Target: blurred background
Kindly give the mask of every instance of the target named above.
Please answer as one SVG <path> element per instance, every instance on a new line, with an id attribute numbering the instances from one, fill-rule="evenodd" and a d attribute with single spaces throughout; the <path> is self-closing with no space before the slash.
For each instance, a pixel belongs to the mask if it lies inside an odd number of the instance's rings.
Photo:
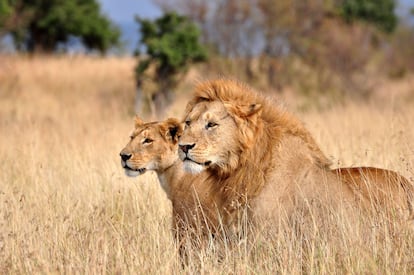
<path id="1" fill-rule="evenodd" d="M 147 120 L 163 119 L 170 116 L 181 118 L 193 87 L 199 81 L 223 76 L 238 79 L 281 102 L 301 119 L 332 162 L 332 168 L 351 166 L 372 166 L 395 170 L 414 182 L 414 0 L 124 0 L 0 0 L 0 274 L 174 274 L 183 272 L 171 234 L 171 206 L 155 175 L 150 172 L 136 178 L 126 178 L 120 163 L 119 153 L 129 140 L 135 113 Z M 256 257 L 242 251 L 219 262 L 214 255 L 201 256 L 202 263 L 189 268 L 187 273 L 226 274 L 314 274 L 414 274 L 413 234 L 401 235 L 398 230 L 383 229 L 391 236 L 376 238 L 374 232 L 361 231 L 332 243 L 330 235 L 315 238 L 317 245 L 306 255 L 299 240 L 292 242 L 292 236 L 260 247 Z"/>
<path id="2" fill-rule="evenodd" d="M 300 2 L 291 0 L 278 1 L 270 0 L 221 0 L 207 1 L 174 0 L 170 1 L 156 0 L 117 1 L 103 0 L 70 0 L 66 1 L 40 0 L 0 0 L 0 51 L 1 55 L 28 56 L 42 55 L 100 57 L 134 57 L 134 87 L 130 111 L 155 118 L 164 116 L 180 93 L 186 88 L 181 85 L 184 79 L 202 79 L 220 76 L 227 76 L 243 80 L 260 90 L 277 95 L 288 101 L 297 95 L 294 101 L 299 108 L 323 108 L 348 100 L 367 100 L 377 96 L 385 96 L 393 91 L 384 91 L 383 87 L 389 85 L 391 81 L 406 79 L 407 88 L 400 92 L 412 99 L 413 89 L 409 79 L 414 69 L 414 0 L 312 0 Z"/>

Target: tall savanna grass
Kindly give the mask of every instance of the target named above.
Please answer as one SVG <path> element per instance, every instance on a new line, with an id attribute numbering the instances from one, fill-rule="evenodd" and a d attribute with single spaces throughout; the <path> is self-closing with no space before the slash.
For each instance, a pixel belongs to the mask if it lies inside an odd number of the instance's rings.
<path id="1" fill-rule="evenodd" d="M 133 125 L 134 80 L 133 71 L 135 61 L 131 58 L 55 57 L 0 57 L 0 273 L 24 274 L 41 273 L 77 273 L 164 274 L 185 272 L 215 274 L 268 273 L 295 274 L 301 273 L 334 274 L 414 274 L 414 233 L 403 224 L 375 224 L 375 219 L 353 224 L 339 215 L 332 215 L 321 224 L 316 223 L 303 234 L 298 234 L 298 230 L 285 225 L 259 237 L 248 235 L 248 240 L 224 251 L 212 249 L 193 251 L 189 265 L 182 267 L 171 232 L 171 206 L 153 174 L 149 173 L 138 178 L 130 179 L 125 176 L 119 162 L 119 152 L 127 141 Z M 403 100 L 389 100 L 379 106 L 368 103 L 351 103 L 321 111 L 294 112 L 304 121 L 335 166 L 369 165 L 396 170 L 413 181 L 414 171 L 414 101 L 408 97 Z M 171 114 L 181 117 L 178 106 L 185 106 L 185 89 Z M 182 87 L 192 86 L 189 79 Z"/>

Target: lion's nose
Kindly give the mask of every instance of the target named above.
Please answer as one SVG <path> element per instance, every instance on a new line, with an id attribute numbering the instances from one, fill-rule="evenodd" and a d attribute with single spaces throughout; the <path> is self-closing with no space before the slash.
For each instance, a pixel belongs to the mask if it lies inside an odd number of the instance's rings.
<path id="1" fill-rule="evenodd" d="M 124 161 L 126 161 L 131 158 L 132 154 L 130 154 L 120 153 L 121 159 Z"/>
<path id="2" fill-rule="evenodd" d="M 179 146 L 181 150 L 185 153 L 189 153 L 187 152 L 192 149 L 193 147 L 194 149 L 195 143 L 191 144 L 183 144 L 185 145 L 180 144 Z"/>

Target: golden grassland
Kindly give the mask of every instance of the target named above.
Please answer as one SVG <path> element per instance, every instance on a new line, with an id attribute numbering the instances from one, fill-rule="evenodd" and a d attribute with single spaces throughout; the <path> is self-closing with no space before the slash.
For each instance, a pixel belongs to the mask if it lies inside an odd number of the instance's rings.
<path id="1" fill-rule="evenodd" d="M 284 228 L 274 235 L 255 241 L 253 248 L 241 242 L 235 249 L 219 253 L 211 249 L 207 251 L 194 251 L 195 258 L 184 269 L 180 263 L 170 230 L 171 206 L 153 174 L 149 173 L 138 178 L 127 178 L 120 167 L 119 152 L 128 139 L 132 127 L 134 90 L 133 59 L 70 57 L 0 57 L 0 274 L 43 273 L 88 273 L 165 274 L 186 272 L 208 274 L 278 273 L 283 274 L 414 274 L 414 233 L 400 225 L 376 224 L 364 229 L 347 221 L 333 218 L 332 230 L 324 230 L 317 224 L 310 230 L 312 238 L 299 238 L 291 228 Z M 362 103 L 349 103 L 321 111 L 300 112 L 291 107 L 307 125 L 326 154 L 332 158 L 335 166 L 369 165 L 396 170 L 413 181 L 414 173 L 414 102 L 406 96 L 402 100 L 396 96 L 385 96 L 382 104 Z M 178 117 L 182 115 L 177 107 L 185 105 L 185 96 L 181 96 L 171 113 Z M 389 85 L 390 91 L 399 85 Z M 410 92 L 413 98 L 414 86 Z"/>

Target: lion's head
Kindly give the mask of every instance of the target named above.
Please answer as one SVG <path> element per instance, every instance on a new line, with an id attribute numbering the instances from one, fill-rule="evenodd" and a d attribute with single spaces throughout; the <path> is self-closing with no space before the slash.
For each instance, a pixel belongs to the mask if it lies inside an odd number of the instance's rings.
<path id="1" fill-rule="evenodd" d="M 230 171 L 236 168 L 239 163 L 242 156 L 242 152 L 251 147 L 255 140 L 256 133 L 261 130 L 261 125 L 257 119 L 261 112 L 262 106 L 254 96 L 235 98 L 236 93 L 242 95 L 248 88 L 238 82 L 226 80 L 219 80 L 214 82 L 207 82 L 200 85 L 196 88 L 195 97 L 188 103 L 184 120 L 185 124 L 185 128 L 179 143 L 179 154 L 180 158 L 184 163 L 184 168 L 191 173 L 198 173 L 208 168 L 215 169 L 222 171 Z M 217 98 L 216 92 L 220 92 L 220 98 Z"/>
<path id="2" fill-rule="evenodd" d="M 176 119 L 171 118 L 161 122 L 155 122 L 145 123 L 137 117 L 135 119 L 135 128 L 130 137 L 130 141 L 120 153 L 122 166 L 125 170 L 126 175 L 133 177 L 140 175 L 149 170 L 160 171 L 164 170 L 172 165 L 177 159 L 177 148 L 178 138 L 181 134 L 183 130 L 182 124 Z"/>
<path id="3" fill-rule="evenodd" d="M 300 121 L 286 111 L 274 101 L 253 90 L 243 83 L 227 79 L 219 79 L 201 83 L 196 87 L 194 95 L 187 105 L 184 118 L 185 128 L 179 142 L 179 155 L 184 164 L 184 168 L 194 174 L 206 169 L 214 169 L 221 174 L 225 175 L 230 173 L 239 167 L 256 164 L 248 162 L 267 161 L 283 135 L 299 138 L 307 148 L 311 162 L 321 167 L 328 167 L 330 163 L 312 137 Z"/>

